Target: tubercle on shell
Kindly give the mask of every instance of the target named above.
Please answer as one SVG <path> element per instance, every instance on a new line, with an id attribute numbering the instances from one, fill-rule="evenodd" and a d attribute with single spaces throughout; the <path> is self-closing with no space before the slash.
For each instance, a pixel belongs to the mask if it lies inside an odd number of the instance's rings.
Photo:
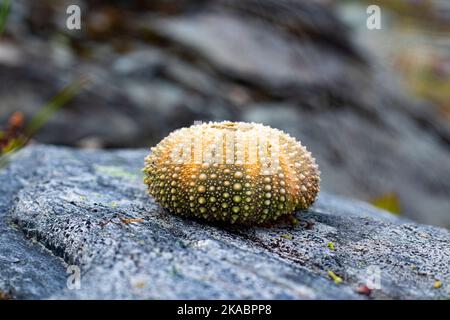
<path id="1" fill-rule="evenodd" d="M 176 214 L 201 218 L 212 221 L 222 221 L 248 225 L 268 223 L 277 220 L 280 216 L 292 214 L 297 210 L 306 209 L 314 202 L 319 191 L 320 173 L 313 157 L 300 143 L 284 132 L 256 123 L 232 122 L 225 121 L 205 123 L 174 131 L 151 150 L 150 155 L 146 157 L 144 170 L 145 176 L 144 181 L 148 186 L 148 191 L 163 207 Z"/>

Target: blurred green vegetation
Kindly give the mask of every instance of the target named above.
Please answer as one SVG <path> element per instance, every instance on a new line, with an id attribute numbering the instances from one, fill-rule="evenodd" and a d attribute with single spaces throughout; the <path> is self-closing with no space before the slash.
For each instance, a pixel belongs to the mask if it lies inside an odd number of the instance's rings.
<path id="1" fill-rule="evenodd" d="M 450 121 L 450 44 L 448 40 L 450 36 L 450 1 L 430 0 L 364 0 L 365 5 L 375 4 L 381 6 L 383 23 L 382 32 L 378 32 L 376 37 L 372 37 L 371 40 L 380 42 L 378 47 L 388 44 L 387 57 L 393 66 L 403 77 L 411 93 L 435 104 L 439 113 Z M 360 0 L 345 0 L 341 2 L 361 4 Z"/>
<path id="2" fill-rule="evenodd" d="M 10 0 L 3 0 L 0 5 L 0 35 L 2 34 L 5 28 L 7 19 L 9 12 L 10 4 Z"/>
<path id="3" fill-rule="evenodd" d="M 364 0 L 368 5 L 371 4 L 379 5 L 381 8 L 389 10 L 391 14 L 395 16 L 394 19 L 400 24 L 406 25 L 407 24 L 416 28 L 421 28 L 450 31 L 450 21 L 445 21 L 439 13 L 440 7 L 439 0 Z"/>
<path id="4" fill-rule="evenodd" d="M 26 125 L 24 115 L 20 112 L 16 112 L 11 116 L 5 129 L 0 130 L 0 168 L 7 164 L 12 153 L 25 146 L 30 140 L 50 119 L 54 114 L 76 96 L 84 87 L 88 80 L 85 76 L 81 76 L 69 84 L 60 91 L 45 105 L 36 113 L 30 121 Z"/>
<path id="5" fill-rule="evenodd" d="M 394 192 L 390 192 L 370 200 L 370 203 L 376 207 L 390 212 L 396 215 L 400 215 L 401 211 L 400 201 L 398 195 Z"/>

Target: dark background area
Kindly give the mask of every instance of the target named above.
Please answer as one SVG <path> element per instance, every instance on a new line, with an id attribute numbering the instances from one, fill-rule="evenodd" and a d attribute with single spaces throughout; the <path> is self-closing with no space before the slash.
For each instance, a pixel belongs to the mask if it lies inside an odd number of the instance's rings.
<path id="1" fill-rule="evenodd" d="M 322 173 L 322 190 L 367 201 L 421 222 L 450 227 L 450 131 L 448 105 L 450 88 L 449 43 L 449 9 L 445 1 L 374 1 L 382 7 L 383 30 L 366 29 L 366 5 L 359 1 L 229 0 L 205 1 L 180 0 L 132 1 L 16 1 L 12 3 L 5 30 L 0 41 L 0 125 L 6 124 L 13 112 L 22 111 L 27 121 L 65 86 L 82 76 L 89 79 L 87 85 L 46 123 L 33 140 L 38 142 L 88 148 L 119 148 L 150 147 L 176 128 L 192 125 L 194 121 L 224 120 L 261 122 L 286 131 L 302 141 L 316 157 Z M 82 29 L 69 31 L 66 27 L 66 7 L 71 4 L 81 5 Z"/>

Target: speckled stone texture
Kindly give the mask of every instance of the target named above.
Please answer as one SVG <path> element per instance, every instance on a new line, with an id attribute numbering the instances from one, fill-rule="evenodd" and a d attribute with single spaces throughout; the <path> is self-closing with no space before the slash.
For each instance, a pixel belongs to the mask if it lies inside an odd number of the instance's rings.
<path id="1" fill-rule="evenodd" d="M 149 1 L 103 0 L 64 0 L 42 1 L 14 0 L 0 47 L 0 123 L 4 125 L 14 111 L 23 111 L 27 120 L 31 119 L 56 93 L 81 74 L 89 78 L 89 84 L 51 118 L 34 138 L 43 143 L 87 147 L 97 146 L 134 148 L 155 145 L 175 129 L 192 125 L 196 120 L 209 121 L 229 120 L 261 123 L 280 129 L 301 141 L 316 158 L 324 178 L 321 188 L 337 195 L 368 201 L 391 194 L 399 201 L 403 216 L 423 223 L 450 228 L 450 123 L 439 107 L 417 99 L 390 68 L 392 59 L 381 61 L 375 58 L 372 46 L 368 47 L 358 41 L 357 35 L 340 20 L 336 10 L 343 1 L 255 0 L 155 0 Z M 79 4 L 83 12 L 83 28 L 59 37 L 67 15 L 65 9 L 70 4 Z M 365 21 L 357 19 L 361 30 L 365 28 Z M 366 15 L 364 11 L 356 11 L 356 17 Z M 384 44 L 377 51 L 392 47 Z"/>
<path id="2" fill-rule="evenodd" d="M 48 146 L 31 146 L 14 156 L 10 165 L 0 171 L 0 292 L 11 294 L 12 298 L 137 299 L 231 299 L 235 298 L 270 299 L 365 299 L 369 298 L 420 299 L 448 299 L 450 295 L 450 231 L 418 224 L 395 217 L 361 202 L 336 197 L 322 192 L 317 203 L 307 212 L 296 213 L 300 223 L 294 226 L 287 222 L 281 222 L 271 228 L 264 227 L 250 228 L 209 224 L 168 214 L 147 195 L 141 171 L 148 150 L 88 151 Z M 380 272 L 381 288 L 368 295 L 357 293 L 357 288 L 365 283 L 373 270 Z M 67 276 L 66 267 L 73 264 L 81 269 L 81 289 L 69 290 L 66 286 Z M 343 279 L 338 285 L 328 276 L 329 270 Z M 440 288 L 433 288 L 437 279 L 443 284 Z"/>

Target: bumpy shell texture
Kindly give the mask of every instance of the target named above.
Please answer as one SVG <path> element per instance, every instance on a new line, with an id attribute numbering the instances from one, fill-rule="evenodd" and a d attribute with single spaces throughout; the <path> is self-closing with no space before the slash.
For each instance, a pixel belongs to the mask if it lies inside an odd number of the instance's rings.
<path id="1" fill-rule="evenodd" d="M 148 190 L 158 203 L 175 214 L 201 218 L 212 221 L 220 221 L 248 225 L 264 224 L 272 222 L 284 215 L 289 215 L 298 210 L 306 209 L 314 202 L 319 191 L 320 173 L 314 159 L 304 146 L 284 132 L 256 123 L 232 122 L 209 122 L 174 131 L 153 148 L 145 160 L 144 181 L 148 186 Z"/>

